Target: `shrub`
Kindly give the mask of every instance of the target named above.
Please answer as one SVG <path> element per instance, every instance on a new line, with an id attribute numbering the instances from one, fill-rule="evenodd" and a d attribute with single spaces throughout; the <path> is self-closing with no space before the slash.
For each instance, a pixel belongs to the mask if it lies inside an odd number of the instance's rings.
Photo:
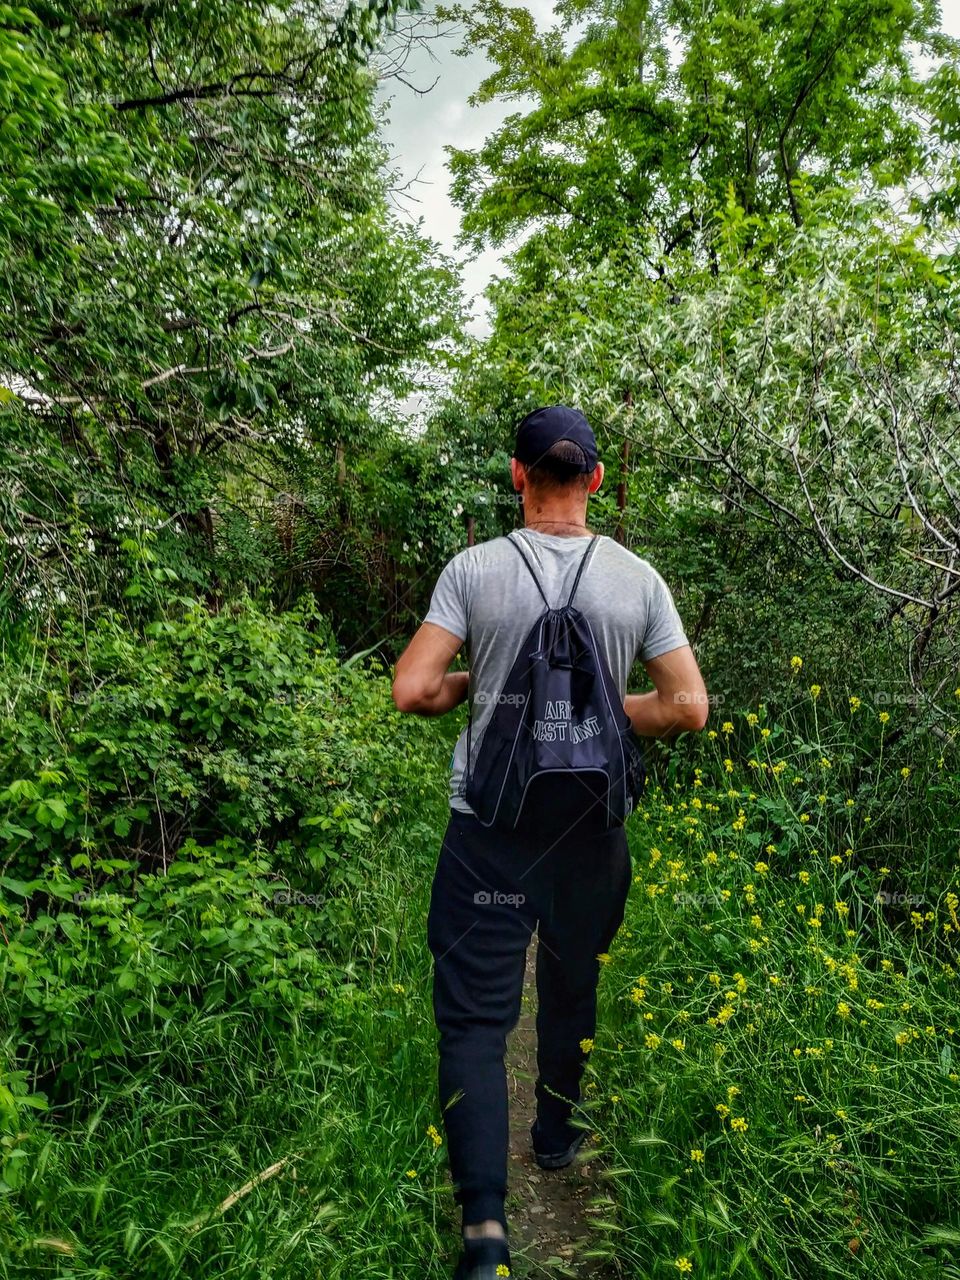
<path id="1" fill-rule="evenodd" d="M 423 796 L 423 777 L 408 749 L 409 731 L 394 711 L 386 685 L 343 663 L 307 629 L 309 614 L 268 615 L 244 601 L 215 614 L 192 604 L 179 617 L 152 622 L 138 636 L 122 617 L 107 612 L 86 633 L 68 619 L 61 634 L 50 639 L 29 668 L 0 668 L 0 833 L 10 849 L 13 869 L 31 876 L 52 853 L 73 871 L 111 872 L 110 859 L 134 860 L 141 866 L 167 866 L 187 840 L 208 846 L 226 836 L 263 844 L 299 866 L 325 869 L 343 845 L 401 810 L 409 795 Z"/>

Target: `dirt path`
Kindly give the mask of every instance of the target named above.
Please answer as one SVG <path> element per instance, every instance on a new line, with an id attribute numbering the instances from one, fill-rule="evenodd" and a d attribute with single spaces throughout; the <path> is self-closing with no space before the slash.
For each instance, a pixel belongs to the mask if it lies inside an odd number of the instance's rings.
<path id="1" fill-rule="evenodd" d="M 535 943 L 529 947 L 520 1020 L 508 1043 L 507 1063 L 510 1094 L 510 1139 L 507 1210 L 509 1224 L 513 1274 L 520 1280 L 559 1276 L 611 1280 L 618 1274 L 608 1262 L 583 1256 L 598 1244 L 591 1230 L 591 1217 L 608 1213 L 608 1206 L 597 1203 L 607 1197 L 603 1184 L 597 1177 L 597 1164 L 589 1159 L 593 1144 L 589 1137 L 576 1160 L 566 1170 L 546 1172 L 539 1169 L 532 1155 L 529 1132 L 535 1116 L 534 1084 L 536 1079 L 535 1038 L 536 993 L 534 973 Z"/>

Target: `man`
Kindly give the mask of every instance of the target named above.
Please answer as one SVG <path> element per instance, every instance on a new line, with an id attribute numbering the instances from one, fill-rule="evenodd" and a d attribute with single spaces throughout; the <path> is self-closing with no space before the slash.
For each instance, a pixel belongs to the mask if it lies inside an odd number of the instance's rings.
<path id="1" fill-rule="evenodd" d="M 468 738 L 465 729 L 454 750 L 450 783 L 451 812 L 434 877 L 427 936 L 434 959 L 434 1009 L 440 1037 L 439 1085 L 452 1175 L 463 1222 L 463 1249 L 454 1280 L 488 1280 L 510 1273 L 504 1209 L 508 1136 L 505 1040 L 519 1016 L 527 944 L 537 928 L 537 1117 L 531 1132 L 535 1158 L 542 1169 L 562 1168 L 572 1161 L 586 1130 L 576 1123 L 583 1066 L 595 1032 L 598 962 L 622 922 L 631 869 L 624 829 L 550 832 L 547 813 L 520 831 L 485 827 L 465 802 Z M 522 642 L 545 607 L 537 579 L 552 607 L 565 601 L 592 535 L 585 524 L 587 501 L 604 480 L 594 434 L 582 413 L 559 404 L 528 413 L 518 428 L 510 474 L 523 504 L 524 528 L 512 534 L 535 567 L 537 581 L 504 537 L 463 550 L 446 565 L 437 581 L 426 618 L 396 665 L 392 696 L 401 712 L 442 715 L 471 696 L 471 763 Z M 707 693 L 668 587 L 653 567 L 608 537 L 594 544 L 577 586 L 577 607 L 588 617 L 636 734 L 664 738 L 705 726 Z M 626 695 L 626 681 L 638 655 L 655 687 L 650 693 Z M 469 673 L 447 671 L 464 642 L 471 662 Z"/>

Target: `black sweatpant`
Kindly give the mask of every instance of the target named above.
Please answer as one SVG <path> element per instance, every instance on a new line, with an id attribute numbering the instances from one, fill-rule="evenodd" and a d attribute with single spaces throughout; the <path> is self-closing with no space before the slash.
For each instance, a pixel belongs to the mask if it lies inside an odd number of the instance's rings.
<path id="1" fill-rule="evenodd" d="M 560 839 L 487 829 L 474 817 L 451 810 L 435 874 L 428 920 L 428 942 L 434 958 L 433 1002 L 439 1037 L 439 1090 L 456 1198 L 462 1209 L 464 1225 L 504 1217 L 508 1136 L 507 1089 L 504 1061 L 506 1036 L 518 1021 L 527 946 L 537 927 L 537 1117 L 548 1132 L 562 1132 L 579 1097 L 585 1057 L 580 1041 L 595 1036 L 598 954 L 606 951 L 622 921 L 631 871 L 624 828 L 580 835 L 574 827 Z"/>

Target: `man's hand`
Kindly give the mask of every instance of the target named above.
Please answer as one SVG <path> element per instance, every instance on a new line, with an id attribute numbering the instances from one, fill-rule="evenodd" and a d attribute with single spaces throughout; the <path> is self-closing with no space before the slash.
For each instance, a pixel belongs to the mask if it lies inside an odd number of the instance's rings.
<path id="1" fill-rule="evenodd" d="M 444 714 L 467 699 L 469 672 L 448 673 L 448 668 L 463 643 L 461 638 L 434 623 L 423 623 L 397 662 L 392 689 L 393 702 L 401 712 L 432 716 Z"/>
<path id="2" fill-rule="evenodd" d="M 670 738 L 684 731 L 699 731 L 706 725 L 709 708 L 706 688 L 691 648 L 687 645 L 670 651 L 643 664 L 655 687 L 654 691 L 643 694 L 626 695 L 624 705 L 635 732 L 640 736 Z"/>

